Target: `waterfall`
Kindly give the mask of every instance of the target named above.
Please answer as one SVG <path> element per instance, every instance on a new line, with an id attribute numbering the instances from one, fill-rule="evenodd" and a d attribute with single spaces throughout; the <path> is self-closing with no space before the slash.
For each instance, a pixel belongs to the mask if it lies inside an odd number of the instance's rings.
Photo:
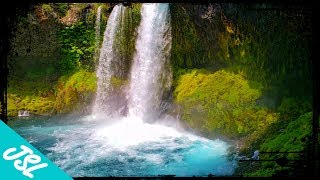
<path id="1" fill-rule="evenodd" d="M 101 14 L 101 7 L 103 6 L 99 6 L 97 10 L 96 20 L 95 25 L 95 40 L 96 44 L 95 46 L 96 48 L 94 57 L 96 61 L 98 61 L 99 55 L 100 50 L 99 52 L 100 38 L 100 30 Z"/>
<path id="2" fill-rule="evenodd" d="M 158 118 L 160 114 L 160 107 L 163 97 L 165 88 L 171 87 L 171 73 L 169 73 L 169 62 L 171 46 L 171 31 L 169 11 L 169 4 L 158 4 L 143 4 L 141 10 L 141 21 L 138 30 L 138 38 L 135 45 L 136 50 L 130 76 L 130 87 L 128 95 L 128 102 L 129 116 L 134 117 L 138 117 L 144 121 L 148 120 L 149 121 Z"/>
<path id="3" fill-rule="evenodd" d="M 98 79 L 97 93 L 93 109 L 93 114 L 110 114 L 110 108 L 112 107 L 112 103 L 109 102 L 109 96 L 111 92 L 112 88 L 110 84 L 111 78 L 114 74 L 114 69 L 113 65 L 117 60 L 117 54 L 115 49 L 115 45 L 114 43 L 116 38 L 117 32 L 121 27 L 121 15 L 126 8 L 120 4 L 114 7 L 108 19 L 106 29 L 104 33 L 104 37 L 102 46 L 100 50 L 100 55 L 96 74 Z"/>

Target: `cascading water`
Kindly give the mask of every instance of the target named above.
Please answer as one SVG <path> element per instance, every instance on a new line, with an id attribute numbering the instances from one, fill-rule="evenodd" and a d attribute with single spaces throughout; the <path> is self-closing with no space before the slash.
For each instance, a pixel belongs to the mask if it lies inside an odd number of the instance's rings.
<path id="1" fill-rule="evenodd" d="M 129 114 L 125 117 L 113 116 L 109 118 L 102 116 L 97 116 L 98 121 L 90 121 L 93 116 L 81 117 L 66 116 L 45 119 L 26 121 L 13 121 L 12 128 L 25 138 L 72 177 L 89 176 L 153 176 L 168 174 L 173 174 L 177 176 L 208 176 L 208 174 L 219 175 L 232 175 L 236 164 L 227 157 L 229 144 L 219 140 L 211 140 L 197 136 L 187 132 L 163 125 L 146 123 L 150 119 L 159 118 L 160 106 L 165 89 L 170 87 L 171 79 L 170 70 L 168 64 L 171 40 L 168 4 L 143 4 L 141 11 L 142 18 L 138 31 L 139 36 L 136 42 L 136 52 L 132 69 L 131 68 L 130 89 L 128 94 L 129 102 Z M 119 28 L 122 5 L 116 5 L 110 14 L 99 60 L 99 66 L 97 71 L 98 81 L 97 98 L 94 109 L 95 113 L 103 112 L 113 105 L 107 98 L 110 92 L 110 79 L 114 74 L 112 66 L 114 61 L 118 61 L 114 44 L 114 40 Z"/>
<path id="2" fill-rule="evenodd" d="M 99 62 L 97 70 L 97 76 L 98 80 L 97 93 L 93 109 L 93 114 L 109 114 L 110 112 L 109 110 L 112 105 L 108 102 L 110 93 L 112 88 L 110 84 L 111 77 L 114 75 L 114 68 L 112 68 L 112 63 L 117 60 L 117 56 L 116 51 L 114 48 L 114 44 L 116 35 L 120 27 L 121 23 L 121 16 L 120 16 L 125 9 L 125 7 L 121 5 L 116 5 L 113 9 L 109 17 L 104 35 L 104 37 L 99 59 Z"/>
<path id="3" fill-rule="evenodd" d="M 131 72 L 129 96 L 128 95 L 129 101 L 129 116 L 136 116 L 148 122 L 151 118 L 158 118 L 160 110 L 160 104 L 161 104 L 164 86 L 170 86 L 171 80 L 167 78 L 172 76 L 164 72 L 167 72 L 166 65 L 170 55 L 171 45 L 171 32 L 169 12 L 169 4 L 142 4 L 141 15 L 142 18 L 138 30 L 138 38 L 136 42 L 136 52 L 133 65 Z"/>

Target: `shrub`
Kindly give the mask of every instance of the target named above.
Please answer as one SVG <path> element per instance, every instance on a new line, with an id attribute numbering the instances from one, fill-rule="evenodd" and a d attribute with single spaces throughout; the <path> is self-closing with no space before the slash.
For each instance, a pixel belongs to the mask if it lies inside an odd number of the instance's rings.
<path id="1" fill-rule="evenodd" d="M 95 43 L 94 28 L 90 26 L 85 26 L 84 22 L 78 22 L 74 24 L 66 27 L 59 32 L 59 40 L 61 44 L 61 50 L 62 58 L 60 64 L 60 69 L 62 72 L 62 74 L 66 74 L 74 70 L 78 70 L 81 68 L 87 69 L 91 69 L 94 67 L 93 54 L 95 50 Z"/>

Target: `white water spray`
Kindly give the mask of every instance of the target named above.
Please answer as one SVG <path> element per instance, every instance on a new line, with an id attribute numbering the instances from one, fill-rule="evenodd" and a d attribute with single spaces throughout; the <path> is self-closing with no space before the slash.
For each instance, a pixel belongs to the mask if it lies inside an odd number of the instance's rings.
<path id="1" fill-rule="evenodd" d="M 95 102 L 93 109 L 93 114 L 106 114 L 110 113 L 109 110 L 112 105 L 108 100 L 109 94 L 112 88 L 110 84 L 111 77 L 114 75 L 114 69 L 112 65 L 117 59 L 116 51 L 114 45 L 115 38 L 118 30 L 119 30 L 121 23 L 121 15 L 123 10 L 124 12 L 125 7 L 121 5 L 116 5 L 113 9 L 109 17 L 104 35 L 104 38 L 100 54 L 98 67 L 97 70 L 98 85 L 97 90 L 97 94 Z"/>
<path id="2" fill-rule="evenodd" d="M 171 32 L 169 12 L 169 4 L 143 4 L 141 11 L 141 21 L 138 30 L 138 38 L 136 42 L 136 52 L 131 72 L 130 83 L 130 89 L 128 95 L 129 102 L 128 106 L 129 110 L 129 117 L 138 117 L 144 121 L 156 118 L 158 118 L 160 113 L 160 106 L 164 90 L 164 86 L 170 86 L 171 81 L 168 81 L 168 77 L 172 76 L 167 74 L 166 65 L 170 57 L 171 43 Z"/>

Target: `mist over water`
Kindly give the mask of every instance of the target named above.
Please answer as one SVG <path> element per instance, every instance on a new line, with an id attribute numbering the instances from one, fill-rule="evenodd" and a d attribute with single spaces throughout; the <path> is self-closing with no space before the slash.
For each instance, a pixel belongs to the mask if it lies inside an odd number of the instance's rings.
<path id="1" fill-rule="evenodd" d="M 177 176 L 206 176 L 212 174 L 219 176 L 232 175 L 233 171 L 236 166 L 235 162 L 228 158 L 228 152 L 229 144 L 220 140 L 211 140 L 180 131 L 173 128 L 155 124 L 137 123 L 131 119 L 127 118 L 120 120 L 113 119 L 113 122 L 106 122 L 102 120 L 92 121 L 88 121 L 92 116 L 80 117 L 70 116 L 72 117 L 59 117 L 48 119 L 41 118 L 37 120 L 19 120 L 13 121 L 12 128 L 25 138 L 40 151 L 72 177 L 91 176 L 154 176 L 166 174 L 173 174 Z"/>
<path id="2" fill-rule="evenodd" d="M 114 74 L 114 70 L 111 65 L 117 60 L 117 56 L 116 51 L 114 48 L 114 43 L 117 30 L 120 28 L 121 22 L 121 15 L 125 8 L 121 5 L 116 5 L 111 13 L 109 17 L 104 35 L 103 43 L 100 51 L 99 64 L 98 62 L 97 75 L 98 80 L 97 89 L 97 93 L 93 109 L 93 114 L 110 114 L 109 108 L 113 105 L 108 101 L 112 87 L 111 88 L 110 82 L 111 78 Z"/>
<path id="3" fill-rule="evenodd" d="M 131 72 L 130 80 L 129 101 L 129 116 L 137 116 L 147 122 L 150 118 L 155 118 L 159 116 L 161 100 L 165 86 L 171 86 L 171 74 L 166 74 L 167 71 L 165 66 L 170 57 L 171 43 L 171 32 L 169 10 L 169 4 L 143 4 L 141 10 L 141 21 L 138 30 L 138 38 L 136 42 L 136 52 Z"/>

